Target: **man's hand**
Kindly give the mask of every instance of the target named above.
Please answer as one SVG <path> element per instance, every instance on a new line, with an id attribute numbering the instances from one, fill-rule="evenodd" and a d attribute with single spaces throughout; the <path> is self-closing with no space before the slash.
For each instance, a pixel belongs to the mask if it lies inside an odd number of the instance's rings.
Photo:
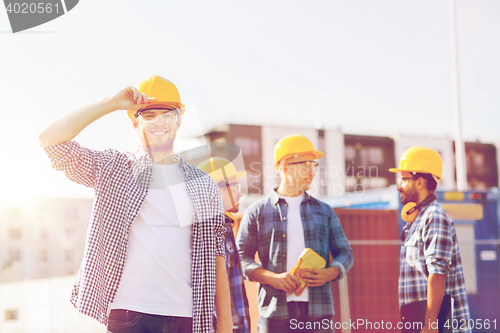
<path id="1" fill-rule="evenodd" d="M 303 281 L 306 282 L 307 286 L 314 287 L 318 287 L 322 286 L 326 283 L 337 278 L 340 274 L 340 270 L 335 266 L 331 266 L 331 267 L 320 269 L 306 268 L 302 269 L 302 272 L 300 276 Z"/>
<path id="2" fill-rule="evenodd" d="M 285 273 L 278 274 L 274 274 L 273 276 L 269 278 L 269 284 L 276 289 L 285 291 L 289 294 L 292 294 L 300 284 L 300 281 L 298 277 L 285 272 Z"/>
<path id="3" fill-rule="evenodd" d="M 148 102 L 148 96 L 144 93 L 140 93 L 135 87 L 131 86 L 127 86 L 119 91 L 110 98 L 115 110 L 136 110 L 141 108 L 145 106 Z"/>

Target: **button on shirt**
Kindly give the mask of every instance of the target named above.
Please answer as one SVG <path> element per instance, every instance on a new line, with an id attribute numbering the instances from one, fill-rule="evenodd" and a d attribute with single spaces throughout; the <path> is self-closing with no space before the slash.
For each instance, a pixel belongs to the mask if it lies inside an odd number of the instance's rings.
<path id="1" fill-rule="evenodd" d="M 106 324 L 108 320 L 108 310 L 118 287 L 126 258 L 129 230 L 145 199 L 151 182 L 152 160 L 144 150 L 140 149 L 135 153 L 122 153 L 114 149 L 99 151 L 84 148 L 72 140 L 44 148 L 54 169 L 63 171 L 70 180 L 94 189 L 95 196 L 83 259 L 71 297 L 71 301 L 78 311 Z M 193 301 L 193 332 L 209 332 L 212 325 L 216 280 L 216 255 L 225 257 L 224 236 L 224 214 L 219 189 L 215 183 L 209 176 L 178 158 L 185 177 L 185 185 L 194 206 L 192 267 Z"/>
<path id="2" fill-rule="evenodd" d="M 427 299 L 427 278 L 430 273 L 437 274 L 446 274 L 446 285 L 445 294 L 451 295 L 454 300 L 454 317 L 459 323 L 468 322 L 469 318 L 469 311 L 460 253 L 455 229 L 452 220 L 442 206 L 434 201 L 420 210 L 414 223 L 407 223 L 402 231 L 406 236 L 400 252 L 399 302 L 399 306 Z M 470 329 L 465 328 L 454 332 L 471 332 Z"/>
<path id="3" fill-rule="evenodd" d="M 248 278 L 254 270 L 260 267 L 279 274 L 287 271 L 287 237 L 283 237 L 287 231 L 287 222 L 285 218 L 287 214 L 287 204 L 273 189 L 269 196 L 252 204 L 244 214 L 239 230 L 236 242 L 238 247 L 244 273 Z M 331 207 L 305 193 L 305 197 L 301 203 L 300 210 L 304 233 L 305 246 L 314 250 L 328 262 L 330 251 L 335 259 L 329 266 L 336 266 L 340 271 L 340 279 L 350 269 L 353 263 L 352 251 L 336 215 Z M 288 310 L 286 293 L 269 285 L 259 284 L 258 302 L 260 309 L 260 315 L 266 318 L 288 319 Z M 334 315 L 332 294 L 329 283 L 319 287 L 309 287 L 309 315 L 317 317 Z M 256 263 L 254 259 L 256 251 L 258 251 L 261 264 Z"/>

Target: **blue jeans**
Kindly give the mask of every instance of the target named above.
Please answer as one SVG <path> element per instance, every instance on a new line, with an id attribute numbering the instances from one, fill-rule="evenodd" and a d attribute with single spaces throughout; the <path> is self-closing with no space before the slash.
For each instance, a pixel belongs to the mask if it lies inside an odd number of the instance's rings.
<path id="1" fill-rule="evenodd" d="M 333 316 L 321 317 L 310 317 L 308 314 L 308 302 L 288 302 L 289 319 L 279 319 L 265 318 L 260 315 L 258 322 L 258 333 L 283 333 L 288 332 L 292 333 L 297 332 L 320 333 L 334 333 Z"/>
<path id="2" fill-rule="evenodd" d="M 192 318 L 188 317 L 179 317 L 155 315 L 120 309 L 113 309 L 110 314 L 107 328 L 109 333 L 192 333 Z"/>

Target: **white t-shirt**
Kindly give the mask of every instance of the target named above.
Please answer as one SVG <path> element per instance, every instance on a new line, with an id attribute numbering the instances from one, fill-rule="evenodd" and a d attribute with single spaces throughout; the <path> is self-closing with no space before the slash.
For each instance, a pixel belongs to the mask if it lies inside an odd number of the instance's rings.
<path id="1" fill-rule="evenodd" d="M 116 309 L 125 309 L 152 314 L 169 316 L 192 317 L 192 282 L 191 273 L 192 251 L 192 227 L 194 215 L 193 205 L 185 186 L 183 173 L 179 164 L 161 165 L 153 163 L 151 187 L 147 196 L 130 230 L 127 254 L 124 270 L 117 292 L 111 308 Z"/>
<path id="2" fill-rule="evenodd" d="M 300 211 L 300 205 L 304 198 L 304 194 L 294 197 L 290 197 L 280 196 L 287 202 L 287 214 L 286 218 L 287 226 L 287 272 L 290 272 L 293 267 L 295 266 L 297 261 L 305 247 L 305 242 L 304 233 Z M 309 302 L 309 288 L 307 287 L 300 296 L 296 296 L 295 294 L 287 295 L 287 302 L 294 301 L 298 301 Z"/>

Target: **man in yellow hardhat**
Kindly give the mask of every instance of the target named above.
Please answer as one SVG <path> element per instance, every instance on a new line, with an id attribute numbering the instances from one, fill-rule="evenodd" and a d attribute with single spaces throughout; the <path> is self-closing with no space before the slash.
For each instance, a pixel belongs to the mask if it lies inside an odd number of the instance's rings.
<path id="1" fill-rule="evenodd" d="M 313 145 L 306 137 L 297 134 L 283 138 L 275 145 L 275 168 L 279 169 L 281 180 L 279 187 L 272 190 L 269 196 L 251 205 L 244 214 L 237 238 L 237 242 L 244 272 L 249 280 L 259 282 L 259 293 L 258 300 L 260 316 L 258 324 L 259 333 L 272 332 L 292 332 L 304 330 L 311 332 L 334 332 L 332 317 L 334 313 L 332 296 L 329 281 L 334 281 L 343 277 L 353 264 L 352 252 L 336 214 L 330 206 L 314 198 L 307 193 L 315 176 L 317 164 L 315 160 L 324 156 L 323 152 L 315 150 Z M 306 289 L 299 288 L 299 278 L 290 273 L 305 248 L 311 248 L 328 263 L 330 251 L 335 260 L 324 269 L 305 269 L 300 278 L 306 282 Z M 259 255 L 260 264 L 254 260 L 256 251 Z"/>
<path id="2" fill-rule="evenodd" d="M 239 204 L 243 194 L 240 179 L 246 175 L 246 171 L 237 171 L 235 165 L 227 159 L 220 157 L 212 157 L 199 164 L 198 168 L 211 176 L 214 181 L 218 184 L 222 199 L 225 212 L 226 240 L 226 267 L 230 291 L 233 329 L 233 333 L 250 333 L 251 328 L 250 323 L 249 307 L 239 255 L 236 248 L 235 237 L 233 231 L 234 217 L 231 213 L 237 213 L 239 209 Z"/>
<path id="3" fill-rule="evenodd" d="M 398 180 L 397 188 L 400 193 L 401 202 L 405 205 L 402 212 L 402 219 L 407 222 L 403 229 L 400 259 L 399 293 L 402 321 L 407 324 L 401 332 L 438 332 L 438 326 L 448 325 L 453 328 L 452 321 L 446 323 L 446 319 L 438 317 L 441 307 L 450 309 L 450 296 L 454 299 L 453 312 L 453 320 L 459 323 L 466 323 L 455 332 L 472 332 L 467 326 L 469 318 L 469 310 L 460 253 L 456 233 L 452 219 L 438 202 L 435 193 L 437 182 L 442 178 L 442 160 L 439 154 L 430 148 L 415 146 L 406 150 L 401 157 L 399 168 L 391 168 L 390 172 L 400 172 L 401 176 Z M 414 322 L 421 322 L 422 326 L 416 327 Z M 422 317 L 415 317 L 421 311 Z"/>
<path id="4" fill-rule="evenodd" d="M 138 87 L 128 86 L 115 94 L 74 112 L 51 124 L 39 136 L 41 144 L 51 160 L 53 168 L 64 172 L 69 179 L 94 189 L 95 197 L 83 260 L 71 298 L 73 305 L 81 312 L 107 325 L 109 332 L 122 332 L 125 326 L 128 332 L 211 332 L 214 302 L 219 321 L 217 332 L 232 332 L 228 281 L 225 273 L 224 214 L 221 197 L 217 185 L 209 176 L 183 161 L 174 151 L 174 142 L 184 109 L 176 85 L 160 76 L 153 76 L 140 83 Z M 117 110 L 126 110 L 138 135 L 141 146 L 136 153 L 123 153 L 113 149 L 101 151 L 85 148 L 71 140 L 86 127 L 97 119 Z"/>

